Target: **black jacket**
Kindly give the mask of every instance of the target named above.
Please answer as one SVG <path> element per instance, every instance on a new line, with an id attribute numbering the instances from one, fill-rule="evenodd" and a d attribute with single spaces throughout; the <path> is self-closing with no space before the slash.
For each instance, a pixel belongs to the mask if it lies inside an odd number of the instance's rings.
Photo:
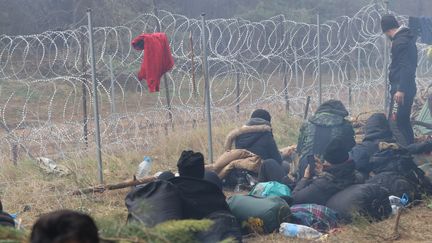
<path id="1" fill-rule="evenodd" d="M 358 144 L 351 150 L 350 155 L 351 159 L 354 161 L 357 170 L 367 177 L 368 174 L 372 171 L 373 167 L 369 162 L 372 155 L 373 155 L 379 151 L 379 142 L 394 142 L 392 134 L 386 118 L 384 114 L 374 114 L 367 120 L 366 124 L 363 129 L 365 136 L 362 143 Z"/>
<path id="2" fill-rule="evenodd" d="M 307 155 L 315 155 L 322 156 L 327 146 L 331 140 L 337 137 L 343 140 L 349 150 L 355 146 L 355 133 L 351 122 L 345 119 L 349 114 L 341 101 L 335 100 L 330 100 L 321 104 L 313 116 L 301 127 L 297 145 L 297 152 L 300 157 L 300 164 L 298 173 L 298 177 L 302 178 L 305 169 L 307 165 Z"/>
<path id="3" fill-rule="evenodd" d="M 262 160 L 272 159 L 280 163 L 282 162 L 282 158 L 275 141 L 272 132 L 258 132 L 254 133 L 250 133 L 244 134 L 238 136 L 235 141 L 235 145 L 236 149 L 245 149 L 259 156 Z M 245 125 L 249 126 L 264 125 L 270 125 L 270 123 L 262 119 L 258 118 L 253 118 Z"/>
<path id="4" fill-rule="evenodd" d="M 323 174 L 313 179 L 306 179 L 304 178 L 300 180 L 294 189 L 293 194 L 293 204 L 311 204 L 326 205 L 327 201 L 334 195 L 339 192 L 351 185 L 356 183 L 355 169 L 355 165 L 351 160 L 339 165 L 334 165 L 324 170 Z"/>
<path id="5" fill-rule="evenodd" d="M 416 91 L 416 83 L 415 83 L 417 63 L 418 59 L 418 54 L 416 44 L 416 39 L 409 28 L 402 27 L 396 34 L 392 40 L 391 57 L 392 61 L 390 66 L 389 75 L 389 79 L 391 86 L 391 92 L 393 95 L 396 91 L 400 91 L 411 96 L 415 95 Z"/>

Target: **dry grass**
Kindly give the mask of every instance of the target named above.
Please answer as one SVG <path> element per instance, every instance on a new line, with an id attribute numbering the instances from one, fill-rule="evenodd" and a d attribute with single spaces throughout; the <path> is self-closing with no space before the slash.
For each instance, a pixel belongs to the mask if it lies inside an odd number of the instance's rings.
<path id="1" fill-rule="evenodd" d="M 30 230 L 32 225 L 39 215 L 58 209 L 70 209 L 82 211 L 90 214 L 98 221 L 110 220 L 121 223 L 125 222 L 127 212 L 123 201 L 129 189 L 119 190 L 97 195 L 75 196 L 70 196 L 68 192 L 84 187 L 97 184 L 97 167 L 94 158 L 78 160 L 62 161 L 57 162 L 68 166 L 74 173 L 70 176 L 61 178 L 45 174 L 35 165 L 34 161 L 22 161 L 16 166 L 9 164 L 3 164 L 0 173 L 0 194 L 5 209 L 10 212 L 21 212 L 26 205 L 30 206 L 32 210 L 20 214 L 24 228 Z M 154 157 L 155 164 L 154 172 L 162 170 L 175 169 L 178 157 L 182 150 L 190 149 L 207 153 L 207 139 L 205 126 L 200 126 L 192 130 L 175 130 L 167 136 L 161 136 L 154 141 L 152 149 L 144 154 Z M 380 242 L 390 235 L 394 224 L 394 218 L 378 223 L 370 224 L 363 221 L 357 222 L 351 226 L 344 227 L 340 233 L 333 234 L 325 241 L 334 242 Z M 432 210 L 424 206 L 408 210 L 402 217 L 400 230 L 402 234 L 401 242 L 432 242 L 429 219 L 432 218 Z M 130 152 L 113 156 L 104 155 L 104 174 L 106 182 L 118 182 L 132 177 L 144 153 Z M 296 142 L 297 134 L 301 120 L 287 116 L 282 112 L 274 110 L 273 126 L 276 140 L 281 148 Z M 245 118 L 234 119 L 224 124 L 216 124 L 214 131 L 214 147 L 216 156 L 222 153 L 225 136 L 231 129 L 241 125 Z M 280 242 L 285 241 L 296 242 L 277 234 L 265 236 L 260 236 L 245 240 L 249 242 Z"/>

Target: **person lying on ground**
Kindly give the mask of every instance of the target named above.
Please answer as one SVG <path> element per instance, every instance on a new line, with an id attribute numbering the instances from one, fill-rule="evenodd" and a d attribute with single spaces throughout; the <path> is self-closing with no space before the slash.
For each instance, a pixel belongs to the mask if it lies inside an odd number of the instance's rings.
<path id="1" fill-rule="evenodd" d="M 297 184 L 293 192 L 293 204 L 311 204 L 326 205 L 327 200 L 331 198 L 335 194 L 351 185 L 356 183 L 355 166 L 354 162 L 349 159 L 349 150 L 346 146 L 343 139 L 335 138 L 330 143 L 325 150 L 324 157 L 325 161 L 323 164 L 318 161 L 311 163 L 307 166 L 303 177 Z M 315 178 L 311 175 L 313 170 L 316 170 L 317 175 Z"/>
<path id="2" fill-rule="evenodd" d="M 301 179 L 308 164 L 308 156 L 314 155 L 320 157 L 324 154 L 325 149 L 331 140 L 337 137 L 342 140 L 342 143 L 350 150 L 355 146 L 355 135 L 352 123 L 345 119 L 349 114 L 342 102 L 338 100 L 329 100 L 320 105 L 314 115 L 306 122 L 301 126 L 297 147 L 297 152 L 300 158 L 299 168 L 297 174 L 297 179 Z"/>
<path id="3" fill-rule="evenodd" d="M 278 162 L 278 163 L 282 163 L 282 158 L 275 141 L 271 129 L 271 116 L 269 112 L 265 110 L 261 109 L 256 109 L 252 114 L 250 120 L 246 123 L 245 128 L 253 126 L 268 126 L 268 130 L 261 132 L 247 132 L 236 137 L 235 141 L 235 145 L 236 149 L 244 149 L 249 151 L 257 155 L 263 160 L 272 159 Z"/>
<path id="4" fill-rule="evenodd" d="M 98 229 L 95 223 L 91 217 L 85 214 L 68 210 L 61 210 L 59 211 L 49 213 L 39 218 L 33 227 L 30 240 L 31 243 L 99 243 Z"/>
<path id="5" fill-rule="evenodd" d="M 391 143 L 395 142 L 387 119 L 384 113 L 376 113 L 369 117 L 363 129 L 364 133 L 364 138 L 362 142 L 354 146 L 350 153 L 350 157 L 354 162 L 356 166 L 356 170 L 360 172 L 365 179 L 369 178 L 369 174 L 372 170 L 373 166 L 370 162 L 370 158 L 379 151 L 379 144 L 382 142 L 386 142 Z"/>

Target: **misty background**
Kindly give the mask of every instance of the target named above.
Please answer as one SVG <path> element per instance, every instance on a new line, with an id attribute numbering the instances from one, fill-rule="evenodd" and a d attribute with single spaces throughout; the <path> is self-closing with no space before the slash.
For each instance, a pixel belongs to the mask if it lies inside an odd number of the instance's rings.
<path id="1" fill-rule="evenodd" d="M 120 25 L 144 13 L 152 12 L 153 6 L 152 0 L 21 0 L 0 0 L 0 34 L 13 35 L 19 35 L 39 33 L 48 30 L 61 30 L 70 29 L 80 25 L 86 24 L 85 18 L 85 11 L 88 7 L 93 9 L 95 26 L 113 26 Z M 345 15 L 354 15 L 361 7 L 375 0 L 155 0 L 157 8 L 184 15 L 190 18 L 198 18 L 202 12 L 206 12 L 209 18 L 243 18 L 256 21 L 282 14 L 287 18 L 300 22 L 314 23 L 316 14 L 319 9 L 323 20 L 333 19 Z M 394 11 L 399 14 L 414 16 L 432 16 L 432 0 L 390 0 L 390 10 Z"/>

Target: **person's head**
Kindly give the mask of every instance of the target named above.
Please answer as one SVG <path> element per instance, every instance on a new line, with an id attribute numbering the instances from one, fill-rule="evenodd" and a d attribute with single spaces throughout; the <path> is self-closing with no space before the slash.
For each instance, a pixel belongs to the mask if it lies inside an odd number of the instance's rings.
<path id="1" fill-rule="evenodd" d="M 321 104 L 316 111 L 315 114 L 324 113 L 329 113 L 343 117 L 347 117 L 349 114 L 349 113 L 343 103 L 339 100 L 332 99 L 327 101 L 326 101 Z"/>
<path id="2" fill-rule="evenodd" d="M 325 150 L 324 155 L 325 162 L 331 165 L 334 165 L 341 164 L 349 160 L 349 150 L 342 139 L 338 137 L 330 141 L 328 145 Z"/>
<path id="3" fill-rule="evenodd" d="M 204 166 L 204 156 L 200 153 L 196 153 L 192 151 L 183 151 L 178 161 L 177 165 L 179 172 L 180 176 L 197 178 L 202 179 L 204 178 L 205 169 Z"/>
<path id="4" fill-rule="evenodd" d="M 381 27 L 384 34 L 391 39 L 393 38 L 400 26 L 398 22 L 395 17 L 396 16 L 390 15 L 383 15 L 381 19 Z"/>
<path id="5" fill-rule="evenodd" d="M 369 117 L 363 129 L 364 133 L 366 137 L 371 136 L 381 136 L 376 138 L 392 137 L 391 136 L 391 130 L 389 126 L 389 123 L 385 114 L 381 113 L 375 113 Z"/>
<path id="6" fill-rule="evenodd" d="M 271 116 L 269 112 L 263 109 L 258 109 L 252 112 L 254 113 L 251 114 L 251 118 L 259 118 L 269 122 L 271 122 Z"/>
<path id="7" fill-rule="evenodd" d="M 39 218 L 33 227 L 30 242 L 33 243 L 99 243 L 98 231 L 97 227 L 92 218 L 85 214 L 68 210 L 61 210 L 47 214 Z"/>

